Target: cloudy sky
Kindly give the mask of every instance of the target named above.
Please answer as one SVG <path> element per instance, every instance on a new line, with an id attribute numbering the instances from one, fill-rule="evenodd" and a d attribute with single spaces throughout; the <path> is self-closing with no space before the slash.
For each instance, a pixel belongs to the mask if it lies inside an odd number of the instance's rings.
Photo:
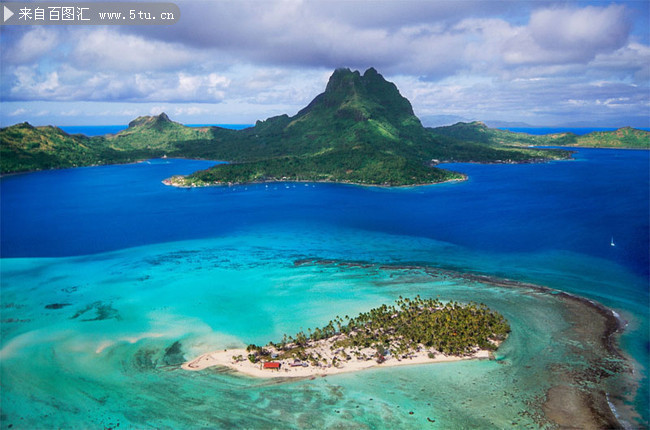
<path id="1" fill-rule="evenodd" d="M 412 102 L 416 114 L 429 124 L 450 123 L 457 119 L 520 122 L 541 126 L 581 123 L 599 126 L 650 126 L 650 4 L 647 0 L 610 2 L 482 1 L 386 1 L 328 0 L 246 1 L 225 0 L 219 1 L 176 1 L 182 13 L 179 23 L 169 26 L 6 26 L 0 27 L 0 124 L 4 126 L 25 121 L 38 125 L 125 124 L 137 116 L 167 112 L 172 119 L 188 124 L 248 124 L 280 113 L 294 114 L 324 89 L 329 75 L 339 66 L 363 71 L 372 65 L 389 80 Z"/>

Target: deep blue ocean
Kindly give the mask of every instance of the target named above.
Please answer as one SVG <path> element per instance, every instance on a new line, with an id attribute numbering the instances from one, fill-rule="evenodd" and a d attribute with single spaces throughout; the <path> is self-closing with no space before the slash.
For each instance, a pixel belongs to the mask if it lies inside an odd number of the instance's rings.
<path id="1" fill-rule="evenodd" d="M 524 133 L 536 135 L 542 135 L 560 133 L 572 133 L 578 135 L 582 135 L 594 132 L 607 131 L 614 131 L 618 129 L 615 127 L 497 127 L 498 129 L 511 131 L 514 132 Z M 650 128 L 644 127 L 635 127 L 642 130 L 650 131 Z"/>
<path id="2" fill-rule="evenodd" d="M 161 249 L 181 249 L 174 258 L 212 243 L 216 251 L 208 258 L 238 265 L 223 275 L 232 288 L 265 283 L 274 276 L 250 274 L 255 281 L 238 279 L 245 271 L 274 259 L 311 257 L 383 263 L 416 264 L 490 275 L 540 284 L 585 296 L 612 307 L 631 323 L 621 339 L 621 348 L 636 361 L 636 372 L 644 376 L 637 397 L 629 400 L 647 424 L 648 375 L 649 353 L 648 324 L 650 265 L 650 152 L 633 150 L 579 149 L 572 160 L 537 164 L 504 165 L 448 164 L 441 167 L 467 173 L 469 181 L 413 188 L 390 189 L 331 184 L 283 183 L 181 190 L 163 185 L 160 181 L 175 174 L 185 174 L 217 164 L 211 161 L 159 159 L 133 164 L 44 171 L 3 177 L 0 181 L 0 265 L 6 302 L 24 288 L 42 311 L 44 303 L 37 301 L 39 288 L 56 285 L 57 294 L 82 285 L 94 276 L 125 276 L 131 282 L 163 275 L 141 275 L 127 263 L 141 258 L 153 267 L 168 266 L 187 271 L 187 282 L 212 263 L 204 258 L 190 268 L 173 259 L 157 260 L 148 255 Z M 24 336 L 44 336 L 35 316 L 24 327 L 4 325 L 1 352 L 8 354 L 28 342 Z M 350 290 L 310 300 L 296 315 L 321 315 L 311 307 L 320 300 L 336 309 L 351 306 Z M 258 326 L 240 328 L 231 320 L 227 335 L 261 336 Z M 136 300 L 116 294 L 102 299 L 114 306 Z M 52 272 L 54 266 L 78 273 L 78 279 L 70 281 L 63 272 Z M 3 318 L 21 306 L 20 296 L 10 308 L 3 308 Z M 19 403 L 20 395 L 8 390 L 4 401 Z M 96 288 L 101 289 L 115 281 L 97 277 Z M 311 294 L 316 287 L 306 281 L 299 291 Z M 168 328 L 182 311 L 164 317 Z M 230 297 L 228 303 L 238 309 L 246 305 Z M 143 425 L 136 418 L 125 416 L 122 421 Z M 137 288 L 132 295 L 146 292 L 130 284 L 119 288 Z M 100 351 L 116 340 L 107 340 L 95 350 Z M 210 292 L 209 280 L 201 278 L 202 286 Z M 296 275 L 283 275 L 282 286 Z M 376 300 L 374 289 L 371 298 L 364 298 L 364 304 Z M 65 335 L 48 333 L 48 341 Z M 59 423 L 74 423 L 72 415 Z M 348 401 L 359 393 L 342 396 Z M 79 342 L 69 351 L 80 351 Z M 19 315 L 10 319 L 20 325 Z M 73 299 L 53 297 L 48 301 Z"/>
<path id="3" fill-rule="evenodd" d="M 129 125 L 103 125 L 101 126 L 60 126 L 61 129 L 70 134 L 83 134 L 87 136 L 100 136 L 108 134 L 115 134 L 127 128 Z M 187 124 L 188 126 L 193 127 L 216 126 L 235 130 L 239 130 L 253 126 L 250 124 Z"/>
<path id="4" fill-rule="evenodd" d="M 498 127 L 499 129 L 536 135 L 541 135 L 568 132 L 578 135 L 587 134 L 596 131 L 613 131 L 617 128 L 605 127 Z M 128 125 L 104 125 L 102 126 L 61 126 L 60 128 L 70 134 L 75 134 L 80 133 L 89 136 L 98 136 L 108 134 L 115 134 L 122 130 L 126 129 Z M 235 130 L 239 130 L 253 126 L 255 124 L 186 124 L 191 127 L 195 127 L 216 126 Z M 639 128 L 643 130 L 650 131 L 650 128 Z"/>
<path id="5" fill-rule="evenodd" d="M 108 134 L 115 134 L 127 128 L 127 125 L 104 125 L 102 126 L 60 126 L 59 128 L 70 134 L 83 134 L 87 136 L 100 136 Z"/>
<path id="6" fill-rule="evenodd" d="M 159 181 L 174 174 L 185 174 L 217 164 L 209 161 L 179 161 L 153 160 L 138 164 L 47 171 L 3 178 L 1 252 L 3 257 L 52 257 L 89 254 L 153 243 L 198 238 L 222 234 L 257 223 L 312 222 L 435 239 L 487 252 L 508 253 L 541 252 L 548 250 L 568 251 L 605 259 L 626 267 L 640 276 L 648 277 L 648 151 L 593 150 L 581 149 L 573 161 L 558 163 L 509 165 L 447 164 L 442 167 L 467 173 L 471 179 L 464 183 L 395 190 L 352 186 L 317 184 L 317 193 L 310 187 L 294 186 L 289 196 L 267 193 L 267 185 L 178 191 L 165 186 Z M 632 175 L 636 178 L 623 191 L 619 181 Z M 228 196 L 228 204 L 220 204 L 221 196 Z M 170 219 L 192 221 L 170 223 Z M 271 185 L 275 190 L 286 185 Z"/>

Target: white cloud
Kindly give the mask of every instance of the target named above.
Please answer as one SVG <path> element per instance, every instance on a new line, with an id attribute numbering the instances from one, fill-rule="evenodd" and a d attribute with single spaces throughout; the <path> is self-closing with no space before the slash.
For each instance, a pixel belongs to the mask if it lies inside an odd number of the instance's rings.
<path id="1" fill-rule="evenodd" d="M 95 72 L 76 69 L 66 65 L 57 70 L 47 73 L 41 73 L 36 66 L 20 66 L 14 69 L 13 84 L 8 91 L 12 100 L 65 100 L 144 101 L 160 102 L 165 101 L 212 102 L 220 102 L 225 97 L 231 81 L 227 77 L 214 73 L 205 75 L 182 72 L 156 73 L 140 73 L 125 76 L 113 71 Z"/>
<path id="2" fill-rule="evenodd" d="M 121 116 L 129 118 L 134 118 L 138 115 L 139 115 L 141 111 L 137 109 L 133 108 L 131 109 L 124 109 L 113 112 L 108 112 L 104 113 L 107 115 L 116 116 Z"/>
<path id="3" fill-rule="evenodd" d="M 598 54 L 611 52 L 623 46 L 628 39 L 630 27 L 625 15 L 625 8 L 620 5 L 611 5 L 607 7 L 561 8 L 543 9 L 533 12 L 528 26 L 520 28 L 505 46 L 504 58 L 508 64 L 551 64 L 584 63 L 591 61 Z"/>
<path id="4" fill-rule="evenodd" d="M 176 98 L 191 100 L 195 100 L 204 98 L 208 100 L 212 99 L 215 101 L 221 100 L 225 95 L 224 91 L 230 84 L 230 79 L 212 72 L 206 76 L 202 75 L 192 75 L 182 72 L 177 74 L 177 82 L 174 88 L 167 88 L 159 90 L 162 93 L 168 90 L 177 92 Z"/>
<path id="5" fill-rule="evenodd" d="M 295 112 L 323 90 L 332 68 L 344 66 L 363 70 L 372 65 L 388 78 L 396 78 L 401 92 L 411 100 L 417 113 L 464 115 L 477 118 L 495 115 L 521 117 L 554 110 L 563 115 L 578 101 L 583 111 L 605 108 L 647 114 L 650 73 L 650 48 L 645 39 L 634 38 L 630 19 L 633 3 L 587 6 L 582 3 L 516 2 L 368 2 L 334 0 L 326 2 L 212 2 L 180 1 L 184 19 L 170 27 L 103 27 L 19 28 L 3 30 L 0 93 L 5 101 L 84 101 L 137 103 L 129 111 L 141 116 L 155 105 L 164 105 L 193 118 L 218 112 L 248 118 Z"/>
<path id="6" fill-rule="evenodd" d="M 620 47 L 628 37 L 629 25 L 625 17 L 625 8 L 621 5 L 611 5 L 605 8 L 599 7 L 544 9 L 537 11 L 532 14 L 529 27 L 532 37 L 541 48 L 552 50 L 567 50 L 574 51 L 581 50 L 591 54 L 593 51 L 610 50 Z"/>
<path id="7" fill-rule="evenodd" d="M 35 67 L 19 66 L 15 71 L 16 85 L 10 90 L 16 97 L 30 97 L 30 95 L 38 95 L 42 97 L 57 96 L 60 88 L 59 77 L 57 70 L 43 75 L 38 74 Z"/>
<path id="8" fill-rule="evenodd" d="M 152 115 L 158 115 L 168 110 L 167 106 L 154 106 L 149 110 L 149 114 Z"/>
<path id="9" fill-rule="evenodd" d="M 28 112 L 26 109 L 22 108 L 18 108 L 8 114 L 10 116 L 19 116 L 24 114 Z"/>
<path id="10" fill-rule="evenodd" d="M 22 35 L 15 44 L 13 44 L 3 56 L 5 60 L 15 64 L 26 64 L 31 63 L 36 60 L 51 53 L 57 47 L 60 42 L 60 38 L 57 31 L 43 26 L 30 27 L 30 29 Z"/>
<path id="11" fill-rule="evenodd" d="M 141 93 L 140 99 L 144 101 L 175 101 L 198 102 L 220 102 L 226 95 L 226 91 L 230 84 L 230 79 L 215 73 L 210 73 L 206 75 L 195 74 L 191 74 L 184 72 L 162 75 L 143 74 L 138 77 L 138 87 Z"/>
<path id="12" fill-rule="evenodd" d="M 201 59 L 201 55 L 180 44 L 147 39 L 141 36 L 124 34 L 120 33 L 116 30 L 107 28 L 78 30 L 74 35 L 78 41 L 71 55 L 71 59 L 79 66 L 92 70 L 100 70 L 130 72 L 165 70 L 186 66 Z"/>
<path id="13" fill-rule="evenodd" d="M 176 116 L 195 116 L 204 114 L 210 112 L 210 110 L 204 107 L 196 106 L 184 106 L 180 107 L 175 107 L 172 113 Z"/>
<path id="14" fill-rule="evenodd" d="M 613 52 L 597 55 L 590 65 L 592 69 L 608 75 L 616 75 L 623 79 L 631 78 L 638 84 L 647 86 L 650 81 L 650 47 L 636 42 L 632 42 L 627 45 Z"/>

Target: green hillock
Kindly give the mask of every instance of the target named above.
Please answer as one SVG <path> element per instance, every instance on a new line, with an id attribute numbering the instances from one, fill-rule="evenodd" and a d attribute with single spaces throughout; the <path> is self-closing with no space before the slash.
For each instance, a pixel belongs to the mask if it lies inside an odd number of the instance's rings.
<path id="1" fill-rule="evenodd" d="M 213 168 L 190 175 L 177 184 L 183 186 L 202 186 L 217 183 L 229 184 L 284 181 L 311 181 L 348 183 L 368 185 L 401 186 L 435 183 L 444 181 L 465 179 L 463 174 L 428 166 L 403 157 L 355 150 L 356 151 L 331 151 L 321 155 L 304 157 L 285 156 L 258 161 L 226 165 L 221 169 Z"/>
<path id="2" fill-rule="evenodd" d="M 106 136 L 106 143 L 112 148 L 122 151 L 130 151 L 137 150 L 152 151 L 157 153 L 164 152 L 176 152 L 175 144 L 180 142 L 204 139 L 211 137 L 211 131 L 209 127 L 201 128 L 192 128 L 170 120 L 164 112 L 157 116 L 141 116 L 130 122 L 128 128 L 114 135 L 110 135 Z"/>
<path id="3" fill-rule="evenodd" d="M 102 137 L 89 137 L 79 134 L 71 135 L 56 127 L 49 126 L 35 127 L 27 123 L 23 123 L 0 129 L 0 171 L 4 173 L 29 171 L 46 169 L 126 162 L 130 161 L 135 154 L 126 154 L 106 145 Z"/>
<path id="4" fill-rule="evenodd" d="M 431 155 L 444 161 L 502 162 L 528 162 L 570 158 L 570 152 L 556 149 L 530 148 L 534 146 L 564 146 L 572 141 L 572 135 L 566 133 L 540 136 L 489 128 L 482 122 L 463 123 L 463 121 L 453 125 L 428 129 L 432 135 L 442 139 Z"/>
<path id="5" fill-rule="evenodd" d="M 188 127 L 170 120 L 165 113 L 155 116 L 146 116 L 140 117 L 131 122 L 128 128 L 114 135 L 88 137 L 81 134 L 69 134 L 59 128 L 51 126 L 43 126 L 35 127 L 27 123 L 18 124 L 0 129 L 0 172 L 5 173 L 106 164 L 124 163 L 171 154 L 183 156 L 178 147 L 182 142 L 200 141 L 200 145 L 208 147 L 212 136 L 212 127 L 200 128 Z"/>
<path id="6" fill-rule="evenodd" d="M 580 136 L 575 136 L 575 141 L 569 145 L 573 146 L 603 148 L 647 149 L 650 149 L 650 132 L 629 127 L 623 127 L 614 131 L 594 132 Z"/>

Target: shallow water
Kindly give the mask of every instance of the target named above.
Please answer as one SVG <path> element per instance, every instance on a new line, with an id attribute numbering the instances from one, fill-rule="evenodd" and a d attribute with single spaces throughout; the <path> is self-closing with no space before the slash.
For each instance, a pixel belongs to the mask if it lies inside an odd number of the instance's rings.
<path id="1" fill-rule="evenodd" d="M 240 237 L 144 247 L 86 257 L 49 259 L 15 259 L 3 261 L 3 318 L 22 321 L 3 324 L 2 373 L 4 423 L 27 428 L 43 426 L 74 427 L 104 425 L 171 427 L 198 426 L 276 427 L 367 426 L 419 428 L 428 416 L 445 427 L 535 425 L 529 403 L 543 395 L 550 382 L 548 367 L 563 362 L 567 338 L 561 334 L 568 328 L 556 299 L 551 296 L 432 276 L 418 270 L 383 270 L 376 266 L 368 268 L 323 265 L 295 266 L 292 260 L 263 245 L 267 238 L 262 238 L 242 255 L 232 245 Z M 513 334 L 497 353 L 500 360 L 374 370 L 310 381 L 294 381 L 283 384 L 248 378 L 217 371 L 187 372 L 178 369 L 179 359 L 170 348 L 179 340 L 182 352 L 191 357 L 215 349 L 263 343 L 299 329 L 324 324 L 336 314 L 354 314 L 397 298 L 416 294 L 465 301 L 481 301 L 504 313 L 512 325 Z M 54 310 L 45 307 L 53 304 L 66 305 Z"/>
<path id="2" fill-rule="evenodd" d="M 210 162 L 178 160 L 35 173 L 2 178 L 1 340 L 2 424 L 4 428 L 121 426 L 126 427 L 387 427 L 420 428 L 431 425 L 456 428 L 537 426 L 539 397 L 562 372 L 548 372 L 561 364 L 581 368 L 590 361 L 589 348 L 567 337 L 567 313 L 553 296 L 412 271 L 380 269 L 382 264 L 415 264 L 486 274 L 542 284 L 590 297 L 616 309 L 631 323 L 621 340 L 622 348 L 636 360 L 635 372 L 644 376 L 648 361 L 648 305 L 647 276 L 648 188 L 646 152 L 584 150 L 574 162 L 513 166 L 454 165 L 472 177 L 466 183 L 396 190 L 317 184 L 279 184 L 187 190 L 168 188 L 159 182 L 168 176 L 210 166 Z M 514 331 L 498 353 L 500 360 L 385 369 L 280 384 L 238 376 L 223 371 L 185 372 L 177 368 L 178 361 L 210 350 L 280 339 L 284 335 L 326 323 L 336 315 L 352 315 L 399 297 L 418 294 L 465 301 L 483 301 L 506 315 Z M 303 258 L 374 262 L 371 267 L 293 264 Z M 643 415 L 647 401 L 647 378 L 635 399 L 622 399 Z"/>

